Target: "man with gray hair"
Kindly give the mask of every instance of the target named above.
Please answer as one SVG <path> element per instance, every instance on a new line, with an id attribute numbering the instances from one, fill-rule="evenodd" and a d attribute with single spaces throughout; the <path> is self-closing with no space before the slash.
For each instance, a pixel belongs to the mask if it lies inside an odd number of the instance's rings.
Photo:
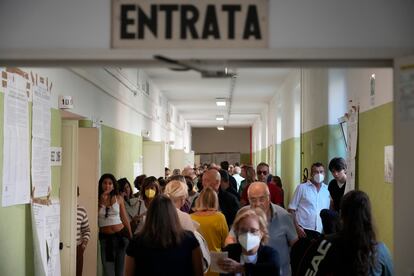
<path id="1" fill-rule="evenodd" d="M 241 182 L 245 179 L 240 175 L 241 171 L 241 170 L 240 166 L 235 166 L 233 170 L 233 176 L 236 181 L 237 185 L 237 190 L 238 192 L 241 184 Z"/>
<path id="2" fill-rule="evenodd" d="M 267 245 L 278 251 L 280 260 L 280 275 L 285 276 L 291 275 L 290 260 L 290 248 L 298 239 L 298 238 L 291 215 L 286 210 L 270 201 L 270 193 L 267 185 L 262 182 L 254 182 L 249 185 L 248 192 L 247 190 L 250 205 L 246 206 L 241 209 L 246 208 L 260 208 L 267 214 L 268 223 L 269 241 Z M 237 242 L 233 229 L 229 233 L 229 235 L 226 239 L 226 244 Z"/>

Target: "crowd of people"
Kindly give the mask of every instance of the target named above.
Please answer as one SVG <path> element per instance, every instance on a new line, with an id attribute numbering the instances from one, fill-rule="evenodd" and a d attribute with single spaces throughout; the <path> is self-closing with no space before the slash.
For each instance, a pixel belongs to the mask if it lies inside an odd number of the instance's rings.
<path id="1" fill-rule="evenodd" d="M 99 205 L 98 220 L 101 257 L 104 275 L 299 275 L 392 275 L 392 263 L 388 250 L 384 244 L 377 241 L 372 221 L 369 197 L 363 191 L 351 191 L 344 195 L 346 183 L 346 164 L 343 158 L 334 158 L 328 165 L 334 179 L 329 184 L 325 184 L 325 167 L 319 162 L 312 164 L 310 178 L 297 186 L 293 196 L 286 209 L 282 179 L 278 176 L 270 175 L 269 164 L 261 163 L 255 168 L 249 165 L 229 164 L 226 160 L 220 164 L 205 164 L 197 168 L 186 167 L 182 170 L 165 168 L 165 176 L 159 178 L 143 175 L 137 176 L 132 185 L 125 177 L 118 180 L 111 174 L 103 174 L 99 181 Z"/>

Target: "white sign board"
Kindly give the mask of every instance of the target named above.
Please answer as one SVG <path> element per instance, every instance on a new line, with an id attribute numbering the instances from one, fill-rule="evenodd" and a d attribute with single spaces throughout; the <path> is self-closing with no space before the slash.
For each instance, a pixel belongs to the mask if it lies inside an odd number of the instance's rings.
<path id="1" fill-rule="evenodd" d="M 112 48 L 144 48 L 148 49 L 161 48 L 261 48 L 268 47 L 268 0 L 244 0 L 240 1 L 220 0 L 205 0 L 201 1 L 185 0 L 112 0 Z"/>

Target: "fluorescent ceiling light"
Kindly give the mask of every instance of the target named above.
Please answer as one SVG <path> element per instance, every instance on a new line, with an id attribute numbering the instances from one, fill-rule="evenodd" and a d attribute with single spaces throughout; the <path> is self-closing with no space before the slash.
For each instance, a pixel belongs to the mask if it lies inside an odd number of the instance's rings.
<path id="1" fill-rule="evenodd" d="M 219 106 L 226 106 L 226 99 L 222 98 L 216 98 L 216 105 Z"/>
<path id="2" fill-rule="evenodd" d="M 224 129 L 224 127 L 223 126 L 219 126 L 216 128 L 220 131 L 223 131 Z"/>
<path id="3" fill-rule="evenodd" d="M 223 121 L 224 120 L 224 116 L 222 115 L 217 115 L 216 118 L 217 121 Z"/>

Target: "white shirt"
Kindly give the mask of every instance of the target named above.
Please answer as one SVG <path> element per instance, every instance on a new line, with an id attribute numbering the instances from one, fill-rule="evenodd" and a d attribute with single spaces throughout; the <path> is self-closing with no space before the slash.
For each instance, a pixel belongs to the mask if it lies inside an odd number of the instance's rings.
<path id="1" fill-rule="evenodd" d="M 233 176 L 235 179 L 237 183 L 237 191 L 239 191 L 240 186 L 241 182 L 245 179 L 238 174 L 234 174 Z"/>
<path id="2" fill-rule="evenodd" d="M 329 209 L 330 205 L 330 194 L 326 184 L 322 183 L 318 193 L 316 186 L 312 182 L 308 181 L 299 185 L 296 189 L 292 200 L 287 208 L 295 210 L 296 214 L 296 219 L 299 225 L 305 229 L 316 231 L 321 233 L 323 228 L 320 213 L 321 209 Z"/>

